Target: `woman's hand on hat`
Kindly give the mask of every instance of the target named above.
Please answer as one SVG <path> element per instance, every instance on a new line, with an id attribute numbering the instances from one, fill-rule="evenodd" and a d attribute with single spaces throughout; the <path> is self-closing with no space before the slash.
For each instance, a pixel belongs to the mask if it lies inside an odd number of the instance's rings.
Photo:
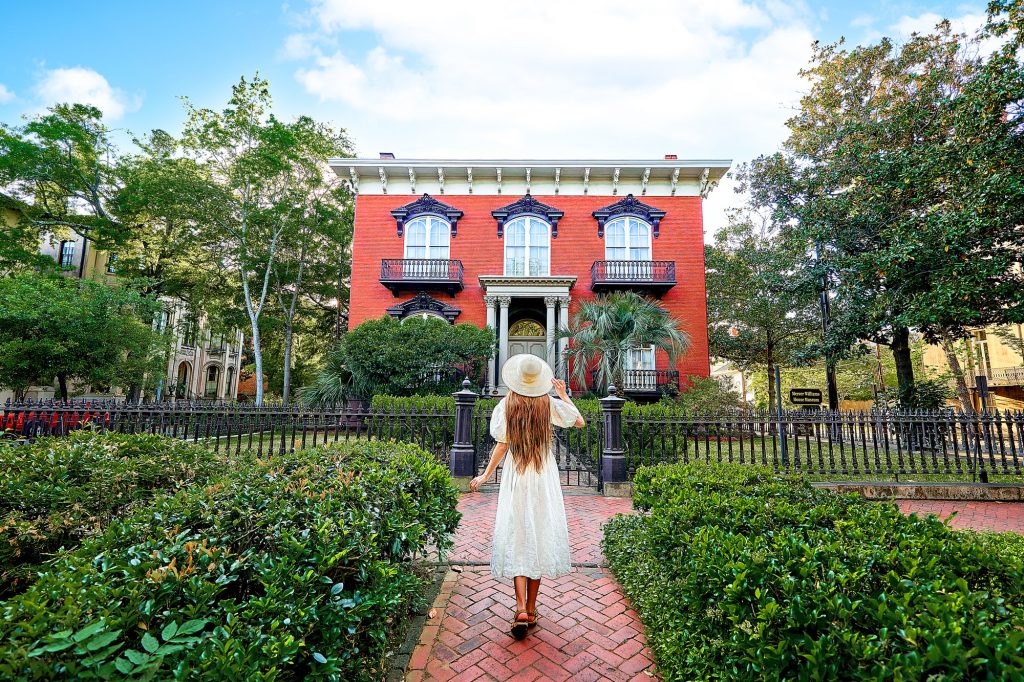
<path id="1" fill-rule="evenodd" d="M 552 379 L 552 384 L 558 396 L 564 400 L 567 396 L 566 385 L 564 380 L 556 379 Z"/>

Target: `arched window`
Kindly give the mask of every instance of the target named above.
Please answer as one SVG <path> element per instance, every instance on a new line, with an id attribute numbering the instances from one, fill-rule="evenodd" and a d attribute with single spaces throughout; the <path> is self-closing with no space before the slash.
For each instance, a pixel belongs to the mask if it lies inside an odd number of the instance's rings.
<path id="1" fill-rule="evenodd" d="M 514 276 L 545 276 L 550 274 L 550 253 L 549 238 L 550 226 L 548 222 L 533 216 L 521 216 L 507 223 L 504 228 L 505 256 L 505 275 Z"/>
<path id="2" fill-rule="evenodd" d="M 405 248 L 404 259 L 449 259 L 450 249 L 450 234 L 451 226 L 448 221 L 432 215 L 422 215 L 405 224 Z"/>
<path id="3" fill-rule="evenodd" d="M 635 217 L 625 216 L 609 221 L 605 228 L 606 260 L 651 261 L 651 229 L 649 224 Z"/>

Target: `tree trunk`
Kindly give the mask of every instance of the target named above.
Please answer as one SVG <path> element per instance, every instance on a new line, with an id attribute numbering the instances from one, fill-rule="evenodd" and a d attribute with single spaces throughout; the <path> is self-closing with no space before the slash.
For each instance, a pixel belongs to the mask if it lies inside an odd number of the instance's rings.
<path id="1" fill-rule="evenodd" d="M 263 363 L 261 341 L 258 323 L 258 319 L 250 314 L 255 370 L 255 405 L 260 406 L 263 401 Z"/>
<path id="2" fill-rule="evenodd" d="M 284 346 L 284 352 L 283 361 L 284 365 L 283 378 L 283 391 L 282 400 L 284 405 L 289 405 L 290 387 L 291 361 L 293 333 L 293 327 L 291 318 L 288 318 L 285 325 Z"/>
<path id="3" fill-rule="evenodd" d="M 768 381 L 768 407 L 770 413 L 774 410 L 775 394 L 774 364 L 770 357 L 767 363 Z"/>
<path id="4" fill-rule="evenodd" d="M 58 374 L 57 377 L 58 381 L 59 395 L 60 399 L 64 400 L 68 400 L 68 395 L 67 378 L 65 374 Z"/>
<path id="5" fill-rule="evenodd" d="M 141 389 L 140 385 L 132 383 L 128 388 L 126 395 L 126 402 L 138 402 Z"/>
<path id="6" fill-rule="evenodd" d="M 912 394 L 914 383 L 914 373 L 909 338 L 909 329 L 901 327 L 894 329 L 892 341 L 890 345 L 894 358 L 901 404 Z"/>
<path id="7" fill-rule="evenodd" d="M 974 407 L 961 365 L 955 351 L 953 340 L 947 335 L 943 333 L 940 344 L 945 355 L 947 363 L 954 378 L 956 392 L 965 413 L 970 414 L 974 414 Z"/>

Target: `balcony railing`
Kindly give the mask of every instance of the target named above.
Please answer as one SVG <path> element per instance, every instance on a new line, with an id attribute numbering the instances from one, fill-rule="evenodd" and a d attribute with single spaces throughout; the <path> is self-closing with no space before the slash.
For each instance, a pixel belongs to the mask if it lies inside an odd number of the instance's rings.
<path id="1" fill-rule="evenodd" d="M 986 373 L 987 379 L 988 386 L 1024 386 L 1024 366 L 1016 366 L 1018 367 L 998 368 L 990 370 Z M 974 387 L 976 383 L 974 375 L 968 374 L 966 378 L 969 386 Z"/>
<path id="2" fill-rule="evenodd" d="M 623 390 L 626 394 L 637 395 L 657 395 L 663 393 L 671 393 L 679 390 L 679 374 L 678 370 L 654 369 L 652 370 L 626 370 L 623 379 Z M 605 391 L 606 387 L 599 385 L 598 372 L 591 371 L 591 382 L 592 388 Z"/>
<path id="3" fill-rule="evenodd" d="M 463 290 L 463 265 L 460 260 L 438 259 L 382 259 L 381 264 L 380 282 L 396 295 L 403 290 L 424 290 L 431 289 L 447 291 L 451 295 Z"/>
<path id="4" fill-rule="evenodd" d="M 657 261 L 603 260 L 594 262 L 592 269 L 592 289 L 596 292 L 617 289 L 638 289 L 645 290 L 660 296 L 676 285 L 676 261 Z"/>

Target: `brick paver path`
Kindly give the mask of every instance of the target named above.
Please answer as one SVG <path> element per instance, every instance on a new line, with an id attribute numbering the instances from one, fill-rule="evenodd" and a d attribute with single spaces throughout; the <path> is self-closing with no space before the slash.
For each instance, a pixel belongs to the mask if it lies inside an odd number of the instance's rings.
<path id="1" fill-rule="evenodd" d="M 1011 531 L 1024 534 L 1024 503 L 1005 502 L 948 501 L 900 500 L 896 502 L 902 511 L 907 514 L 915 512 L 921 515 L 934 514 L 944 519 L 954 512 L 957 513 L 949 523 L 953 528 L 966 528 L 989 531 Z"/>
<path id="2" fill-rule="evenodd" d="M 457 532 L 449 569 L 434 605 L 434 617 L 428 620 L 410 660 L 406 680 L 417 682 L 424 680 L 510 680 L 649 681 L 657 679 L 651 651 L 646 646 L 641 624 L 606 568 L 600 551 L 601 525 L 610 516 L 631 511 L 631 501 L 591 495 L 565 495 L 571 545 L 572 573 L 561 578 L 543 580 L 538 604 L 539 624 L 524 641 L 515 641 L 507 632 L 515 601 L 511 580 L 492 579 L 489 569 L 490 547 L 497 494 L 491 493 L 464 494 L 458 506 L 464 516 Z"/>

